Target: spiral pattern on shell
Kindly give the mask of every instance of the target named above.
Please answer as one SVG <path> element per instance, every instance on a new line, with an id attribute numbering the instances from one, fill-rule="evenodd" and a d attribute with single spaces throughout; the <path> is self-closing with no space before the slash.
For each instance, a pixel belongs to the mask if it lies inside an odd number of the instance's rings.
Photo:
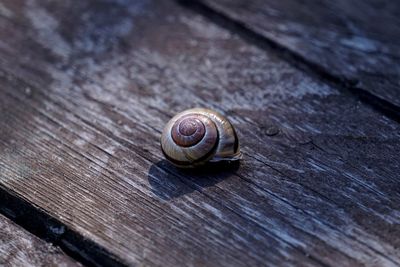
<path id="1" fill-rule="evenodd" d="M 206 109 L 197 108 L 185 111 L 178 114 L 169 121 L 164 129 L 161 139 L 161 147 L 165 157 L 175 165 L 181 167 L 193 167 L 201 165 L 208 161 L 236 160 L 241 157 L 237 135 L 230 122 L 220 114 L 214 111 Z"/>

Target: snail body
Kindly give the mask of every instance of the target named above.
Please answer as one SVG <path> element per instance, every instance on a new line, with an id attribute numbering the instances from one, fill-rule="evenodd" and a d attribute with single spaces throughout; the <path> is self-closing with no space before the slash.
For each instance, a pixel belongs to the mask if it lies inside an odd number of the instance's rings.
<path id="1" fill-rule="evenodd" d="M 161 138 L 161 147 L 165 156 L 170 162 L 179 167 L 188 168 L 202 165 L 207 162 L 230 161 L 240 160 L 241 155 L 238 137 L 232 125 L 227 118 L 215 111 L 202 108 L 194 108 L 182 112 L 173 117 L 167 124 L 164 129 Z"/>

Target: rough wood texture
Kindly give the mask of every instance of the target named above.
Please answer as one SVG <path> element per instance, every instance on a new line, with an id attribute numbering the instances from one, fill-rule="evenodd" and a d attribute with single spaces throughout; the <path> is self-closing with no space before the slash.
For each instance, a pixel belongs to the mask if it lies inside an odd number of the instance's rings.
<path id="1" fill-rule="evenodd" d="M 161 266 L 266 266 L 391 266 L 399 265 L 400 226 L 399 163 L 399 125 L 354 99 L 296 69 L 276 56 L 242 40 L 237 36 L 169 1 L 8 1 L 1 3 L 0 30 L 0 189 L 12 192 L 65 224 L 67 228 L 96 243 L 118 257 L 122 264 Z M 160 131 L 175 112 L 195 106 L 214 108 L 226 114 L 236 126 L 242 142 L 244 158 L 240 165 L 205 168 L 201 170 L 180 171 L 164 161 L 159 146 Z M 84 257 L 92 257 L 89 247 Z"/>
<path id="2" fill-rule="evenodd" d="M 301 56 L 303 60 L 321 68 L 326 72 L 342 79 L 356 88 L 364 89 L 378 97 L 400 107 L 400 18 L 400 2 L 388 0 L 369 1 L 363 0 L 350 1 L 346 0 L 333 1 L 325 0 L 308 0 L 304 1 L 290 0 L 277 1 L 271 0 L 201 0 L 215 10 L 245 25 L 256 32 Z"/>
<path id="3" fill-rule="evenodd" d="M 65 255 L 57 248 L 47 243 L 22 229 L 4 216 L 0 215 L 0 266 L 72 266 L 82 266 Z"/>

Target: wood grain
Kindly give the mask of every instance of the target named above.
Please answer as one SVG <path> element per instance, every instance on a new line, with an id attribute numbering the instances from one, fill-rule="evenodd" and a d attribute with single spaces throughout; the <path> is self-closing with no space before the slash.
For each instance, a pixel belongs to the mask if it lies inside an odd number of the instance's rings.
<path id="1" fill-rule="evenodd" d="M 398 1 L 383 0 L 375 1 L 367 1 L 363 0 L 349 1 L 344 0 L 336 1 L 323 0 L 313 1 L 297 1 L 293 0 L 275 1 L 253 0 L 249 1 L 239 0 L 205 0 L 201 1 L 222 14 L 242 24 L 261 35 L 300 56 L 305 62 L 310 63 L 313 67 L 336 77 L 352 86 L 356 90 L 365 90 L 379 98 L 400 107 L 400 67 L 398 63 L 400 58 L 400 21 L 398 15 L 400 11 L 400 5 Z"/>
<path id="2" fill-rule="evenodd" d="M 59 249 L 48 243 L 47 243 L 26 231 L 22 229 L 7 218 L 1 215 L 0 216 L 0 266 L 72 266 L 82 266 L 67 256 Z"/>
<path id="3" fill-rule="evenodd" d="M 144 1 L 105 1 L 3 1 L 7 15 L 0 16 L 0 115 L 0 183 L 3 189 L 12 192 L 50 214 L 73 231 L 105 248 L 127 265 L 176 266 L 194 265 L 235 266 L 343 266 L 395 266 L 399 264 L 400 204 L 398 168 L 399 125 L 345 94 L 307 75 L 272 54 L 244 41 L 236 35 L 173 3 Z M 214 166 L 200 170 L 181 171 L 164 162 L 159 147 L 159 136 L 164 125 L 175 112 L 195 106 L 214 108 L 226 114 L 237 127 L 245 156 L 240 165 Z M 83 257 L 92 257 L 89 250 Z"/>

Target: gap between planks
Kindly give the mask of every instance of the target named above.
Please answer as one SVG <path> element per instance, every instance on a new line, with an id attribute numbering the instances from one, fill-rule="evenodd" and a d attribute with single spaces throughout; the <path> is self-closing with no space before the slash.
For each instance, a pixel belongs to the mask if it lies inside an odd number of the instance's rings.
<path id="1" fill-rule="evenodd" d="M 22 196 L 19 196 L 0 186 L 0 213 L 22 228 L 44 241 L 50 243 L 59 248 L 67 255 L 71 258 L 85 266 L 123 266 L 124 264 L 115 256 L 91 240 L 86 238 L 74 231 L 64 224 L 44 211 L 25 200 Z"/>
<path id="2" fill-rule="evenodd" d="M 189 0 L 175 0 L 182 6 L 199 14 L 215 24 L 239 36 L 246 41 L 257 46 L 261 49 L 277 54 L 281 58 L 296 68 L 319 80 L 332 86 L 344 93 L 349 94 L 380 113 L 397 122 L 400 123 L 400 107 L 392 103 L 369 92 L 363 88 L 358 86 L 359 82 L 357 79 L 351 79 L 334 75 L 329 72 L 317 64 L 312 62 L 291 50 L 283 46 L 277 42 L 254 31 L 240 21 L 235 20 L 216 10 L 201 1 L 197 0 L 193 1 Z"/>

